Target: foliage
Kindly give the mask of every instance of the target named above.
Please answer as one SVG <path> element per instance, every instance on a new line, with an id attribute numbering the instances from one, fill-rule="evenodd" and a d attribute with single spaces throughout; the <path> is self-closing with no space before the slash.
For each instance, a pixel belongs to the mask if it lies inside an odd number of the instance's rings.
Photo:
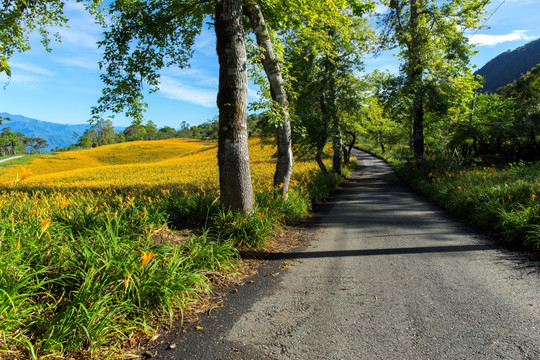
<path id="1" fill-rule="evenodd" d="M 336 1 L 326 6 L 332 11 L 322 10 L 319 17 L 311 17 L 306 13 L 299 13 L 296 23 L 304 25 L 300 31 L 290 31 L 286 33 L 285 61 L 289 69 L 291 108 L 295 128 L 293 145 L 297 148 L 302 147 L 319 155 L 329 138 L 333 139 L 336 159 L 341 158 L 341 135 L 347 121 L 354 122 L 357 118 L 353 114 L 358 107 L 358 102 L 361 96 L 357 87 L 358 80 L 356 74 L 363 67 L 362 56 L 367 50 L 372 33 L 363 14 L 353 15 L 349 3 Z M 333 163 L 333 170 L 339 172 L 338 160 Z M 319 162 L 321 169 L 326 172 L 325 166 Z M 353 125 L 346 130 L 355 129 Z"/>
<path id="2" fill-rule="evenodd" d="M 61 0 L 30 1 L 26 0 L 6 0 L 2 2 L 2 10 L 0 13 L 0 34 L 0 73 L 4 71 L 9 78 L 11 75 L 9 61 L 13 54 L 26 51 L 30 49 L 30 34 L 34 32 L 39 33 L 42 44 L 47 51 L 51 51 L 50 44 L 51 40 L 51 36 L 50 30 L 66 26 L 68 21 L 63 12 L 65 1 Z M 102 0 L 76 0 L 79 2 L 84 2 L 86 7 L 89 12 L 95 15 L 98 21 L 102 21 L 101 10 Z M 59 33 L 55 32 L 52 35 L 55 40 L 60 41 Z"/>
<path id="3" fill-rule="evenodd" d="M 449 146 L 464 159 L 469 160 L 474 159 L 488 163 L 501 163 L 516 162 L 520 160 L 531 161 L 540 160 L 538 138 L 540 134 L 540 109 L 539 105 L 540 81 L 540 64 L 513 83 L 500 89 L 496 94 L 480 94 L 476 96 L 473 111 L 469 119 L 463 119 L 455 123 L 451 140 Z"/>
<path id="4" fill-rule="evenodd" d="M 485 12 L 484 7 L 490 0 L 475 0 L 442 2 L 413 0 L 389 0 L 381 2 L 388 7 L 388 12 L 380 19 L 383 30 L 381 42 L 385 47 L 400 48 L 401 67 L 400 72 L 405 80 L 399 94 L 406 99 L 405 110 L 412 124 L 412 138 L 414 154 L 417 159 L 424 157 L 424 131 L 425 121 L 431 113 L 433 117 L 447 114 L 450 100 L 462 97 L 468 93 L 472 97 L 473 79 L 468 63 L 473 52 L 464 31 L 481 27 L 480 22 Z M 454 80 L 460 78 L 469 79 L 469 86 L 463 87 L 457 86 L 464 82 Z"/>
<path id="5" fill-rule="evenodd" d="M 11 156 L 33 152 L 37 153 L 41 153 L 41 150 L 49 146 L 45 140 L 38 137 L 34 138 L 25 136 L 23 133 L 17 132 L 12 132 L 10 127 L 4 127 L 0 133 L 0 156 L 4 156 L 11 155 Z"/>

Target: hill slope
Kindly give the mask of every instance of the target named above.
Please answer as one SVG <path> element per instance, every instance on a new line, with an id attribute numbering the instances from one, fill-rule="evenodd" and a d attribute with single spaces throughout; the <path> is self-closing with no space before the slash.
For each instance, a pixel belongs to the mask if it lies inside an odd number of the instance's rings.
<path id="1" fill-rule="evenodd" d="M 198 186 L 214 186 L 218 184 L 217 141 L 186 139 L 172 139 L 168 140 L 138 141 L 102 146 L 96 148 L 47 154 L 34 158 L 23 166 L 0 166 L 0 186 L 12 186 L 15 179 L 21 179 L 17 186 L 64 188 L 102 188 L 128 186 L 168 186 L 172 184 Z M 251 170 L 253 181 L 263 187 L 269 187 L 275 167 L 275 160 L 272 156 L 275 152 L 275 146 L 264 144 L 259 138 L 249 138 Z M 295 165 L 295 176 L 310 177 L 312 172 L 319 168 L 313 160 L 298 160 Z"/>
<path id="2" fill-rule="evenodd" d="M 521 75 L 526 73 L 531 70 L 534 66 L 540 63 L 540 38 L 512 51 L 508 51 L 501 54 L 491 60 L 474 73 L 485 77 L 485 82 L 483 92 L 493 93 L 499 88 L 519 79 Z"/>

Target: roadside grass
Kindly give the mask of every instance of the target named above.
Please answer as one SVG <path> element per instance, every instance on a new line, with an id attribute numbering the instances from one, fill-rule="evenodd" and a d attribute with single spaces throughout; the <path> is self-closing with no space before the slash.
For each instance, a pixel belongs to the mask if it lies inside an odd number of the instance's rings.
<path id="1" fill-rule="evenodd" d="M 398 151 L 390 149 L 384 155 L 377 149 L 363 144 L 361 148 L 387 160 L 396 170 L 400 177 L 411 186 L 451 213 L 479 226 L 490 233 L 497 235 L 499 239 L 509 244 L 538 252 L 540 251 L 540 163 L 513 163 L 503 167 L 495 167 L 477 164 L 466 165 L 451 159 L 428 157 L 422 161 L 415 161 L 402 156 Z"/>
<path id="2" fill-rule="evenodd" d="M 185 183 L 151 184 L 82 187 L 26 185 L 25 181 L 33 175 L 14 183 L 4 184 L 0 190 L 0 359 L 58 359 L 79 358 L 102 359 L 134 356 L 127 351 L 145 338 L 152 337 L 160 326 L 182 318 L 183 310 L 210 291 L 211 282 L 205 274 L 209 272 L 235 273 L 241 271 L 239 248 L 261 248 L 284 226 L 305 216 L 314 202 L 328 196 L 342 178 L 337 176 L 322 177 L 312 165 L 299 164 L 293 178 L 287 200 L 276 196 L 271 186 L 271 177 L 257 176 L 255 182 L 256 210 L 250 215 L 221 211 L 216 181 Z M 174 230 L 190 229 L 182 232 Z"/>
<path id="3" fill-rule="evenodd" d="M 32 161 L 34 159 L 40 156 L 41 155 L 33 154 L 31 155 L 23 155 L 20 157 L 8 161 L 2 162 L 0 162 L 0 175 L 1 177 L 4 171 L 6 171 L 4 169 L 12 168 L 15 166 L 21 166 L 26 165 Z M 13 157 L 14 156 L 3 156 L 5 157 L 0 157 L 0 161 L 1 160 Z"/>

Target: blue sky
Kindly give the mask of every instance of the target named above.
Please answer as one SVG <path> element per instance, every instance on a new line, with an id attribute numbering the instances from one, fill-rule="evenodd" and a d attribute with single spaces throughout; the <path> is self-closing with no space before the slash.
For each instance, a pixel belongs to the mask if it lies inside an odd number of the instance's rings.
<path id="1" fill-rule="evenodd" d="M 70 22 L 70 28 L 58 29 L 62 39 L 61 43 L 52 43 L 53 52 L 47 53 L 34 36 L 32 49 L 11 59 L 12 77 L 9 83 L 4 73 L 0 74 L 0 111 L 57 123 L 74 124 L 85 123 L 90 116 L 90 109 L 100 96 L 102 86 L 98 64 L 101 54 L 95 43 L 100 39 L 102 30 L 84 10 L 80 4 L 68 2 L 65 9 Z M 195 54 L 189 69 L 166 69 L 162 74 L 161 90 L 147 97 L 149 108 L 146 114 L 146 119 L 154 121 L 159 127 L 168 126 L 179 128 L 183 120 L 192 125 L 199 124 L 214 117 L 218 112 L 215 104 L 218 84 L 218 68 L 213 30 L 206 27 L 197 40 Z M 478 44 L 476 48 L 479 52 L 471 62 L 480 67 L 492 58 L 507 50 L 512 50 L 540 37 L 540 0 L 493 0 L 488 9 L 491 16 L 487 22 L 488 28 L 479 30 L 472 36 L 471 41 Z M 366 70 L 371 71 L 375 69 L 397 72 L 399 65 L 397 59 L 390 55 L 383 55 L 376 58 L 366 58 Z M 113 121 L 116 126 L 128 126 L 131 120 L 119 116 Z M 250 85 L 250 100 L 257 99 L 255 87 Z"/>

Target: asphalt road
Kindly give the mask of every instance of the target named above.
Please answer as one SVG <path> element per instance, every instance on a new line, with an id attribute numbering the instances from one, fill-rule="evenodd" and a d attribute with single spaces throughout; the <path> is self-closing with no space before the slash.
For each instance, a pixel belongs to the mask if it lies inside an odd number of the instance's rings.
<path id="1" fill-rule="evenodd" d="M 314 240 L 310 246 L 284 255 L 275 254 L 272 261 L 249 283 L 231 292 L 224 308 L 202 319 L 200 331 L 190 331 L 186 334 L 171 334 L 157 349 L 157 358 L 168 359 L 540 359 L 540 275 L 538 265 L 508 250 L 498 247 L 484 235 L 457 221 L 404 186 L 384 162 L 364 153 L 356 152 L 360 165 L 343 187 L 317 214 Z M 288 259 L 290 266 L 282 271 L 277 267 Z"/>

